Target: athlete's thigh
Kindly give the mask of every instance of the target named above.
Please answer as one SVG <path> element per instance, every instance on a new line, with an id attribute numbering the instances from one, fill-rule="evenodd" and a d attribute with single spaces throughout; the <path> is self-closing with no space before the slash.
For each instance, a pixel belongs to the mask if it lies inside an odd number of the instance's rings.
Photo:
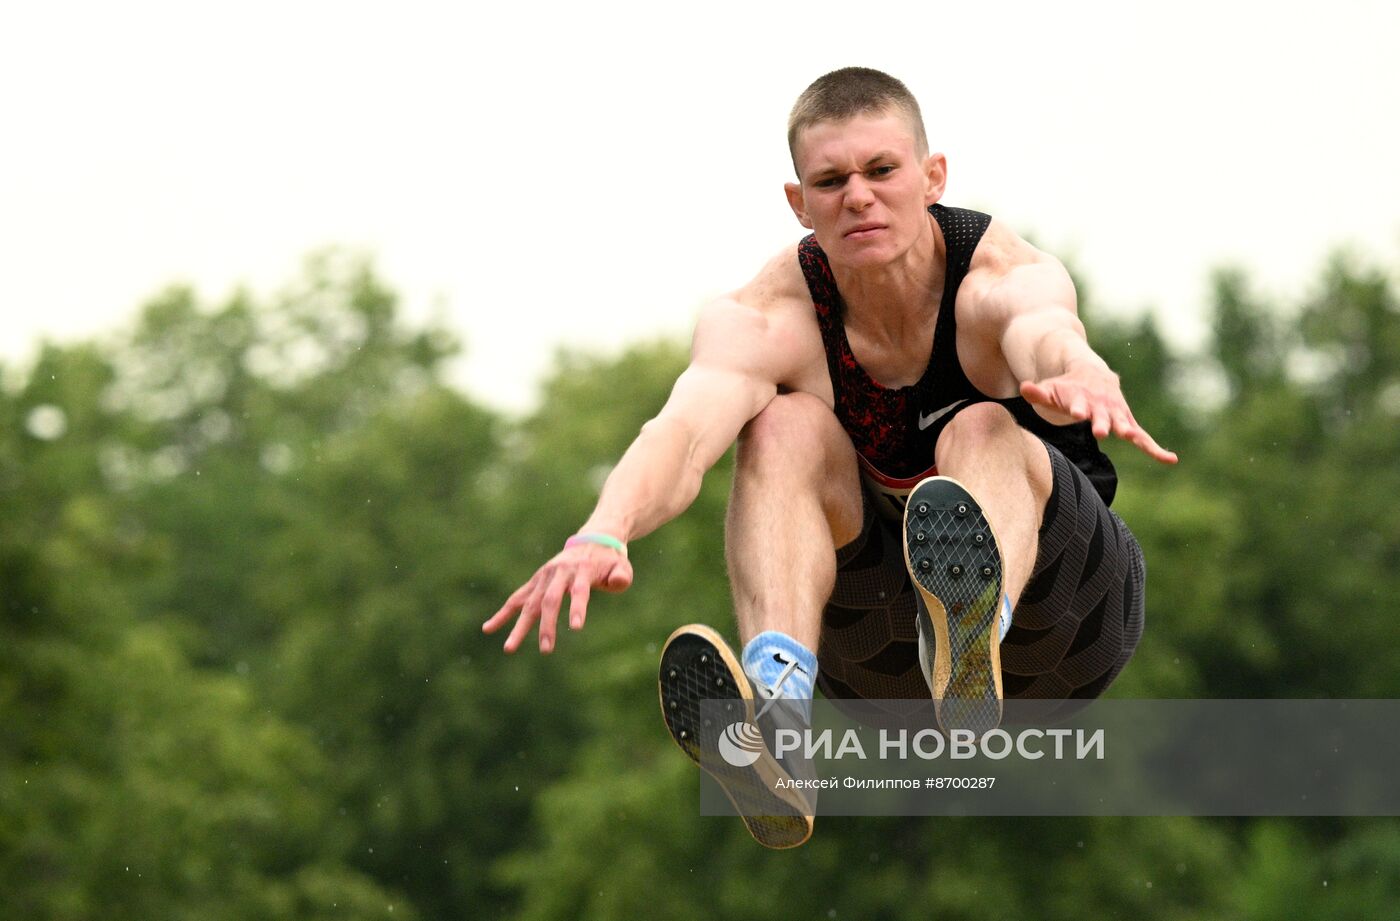
<path id="1" fill-rule="evenodd" d="M 741 481 L 750 476 L 763 489 L 816 489 L 836 547 L 841 547 L 856 539 L 862 528 L 863 500 L 855 449 L 831 408 L 813 394 L 796 392 L 777 395 L 740 433 L 736 477 Z"/>

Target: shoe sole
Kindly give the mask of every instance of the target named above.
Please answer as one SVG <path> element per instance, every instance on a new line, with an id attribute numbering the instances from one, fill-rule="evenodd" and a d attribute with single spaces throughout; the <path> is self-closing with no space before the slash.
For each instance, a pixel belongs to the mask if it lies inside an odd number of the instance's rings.
<path id="1" fill-rule="evenodd" d="M 906 566 L 923 603 L 919 615 L 921 659 L 934 701 L 937 721 L 944 730 L 965 729 L 979 736 L 1000 724 L 1003 694 L 999 650 L 999 622 L 1003 580 L 1000 547 L 979 504 L 961 483 L 942 476 L 924 479 L 912 491 L 906 504 L 904 524 Z M 932 662 L 927 653 L 927 637 L 933 637 Z"/>
<path id="2" fill-rule="evenodd" d="M 739 734 L 740 725 L 755 726 L 753 694 L 740 665 L 720 635 L 704 625 L 690 625 L 677 629 L 667 640 L 661 656 L 658 684 L 662 715 L 673 740 L 690 759 L 717 781 L 755 840 L 769 848 L 782 849 L 802 845 L 812 834 L 814 822 L 797 791 L 779 786 L 792 778 L 773 757 L 756 733 Z M 758 753 L 751 765 L 736 767 L 720 754 L 720 740 L 728 731 L 730 751 L 737 748 Z M 724 700 L 726 715 L 733 714 L 733 721 L 716 720 L 701 712 L 701 700 Z"/>

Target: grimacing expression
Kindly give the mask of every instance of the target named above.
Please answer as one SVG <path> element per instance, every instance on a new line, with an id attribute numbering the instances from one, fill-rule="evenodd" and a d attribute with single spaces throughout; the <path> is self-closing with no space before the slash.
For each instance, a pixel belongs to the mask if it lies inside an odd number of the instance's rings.
<path id="1" fill-rule="evenodd" d="M 908 118 L 897 111 L 856 116 L 847 120 L 818 122 L 800 132 L 794 154 L 801 183 L 785 186 L 789 202 L 802 225 L 813 231 L 831 261 L 854 268 L 887 265 L 907 252 L 923 234 L 930 233 L 927 208 L 942 196 L 946 167 L 943 155 L 923 156 Z"/>

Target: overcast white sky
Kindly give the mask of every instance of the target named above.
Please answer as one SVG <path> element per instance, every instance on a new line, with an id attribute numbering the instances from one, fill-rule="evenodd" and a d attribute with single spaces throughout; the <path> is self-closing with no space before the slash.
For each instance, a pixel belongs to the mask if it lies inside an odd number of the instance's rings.
<path id="1" fill-rule="evenodd" d="M 922 101 L 932 144 L 950 157 L 949 203 L 987 210 L 1071 262 L 1092 285 L 1092 300 L 1124 311 L 1155 310 L 1179 343 L 1198 338 L 1207 270 L 1227 260 L 1249 267 L 1267 292 L 1297 296 L 1335 244 L 1350 244 L 1393 265 L 1400 250 L 1399 3 L 1176 3 L 1141 9 L 1125 3 L 761 2 L 513 4 L 246 2 L 224 4 L 128 2 L 8 4 L 0 14 L 0 360 L 23 359 L 41 336 L 66 340 L 120 328 L 146 297 L 173 281 L 193 282 L 207 300 L 222 300 L 239 280 L 268 293 L 294 278 L 304 254 L 331 243 L 368 248 L 416 318 L 440 308 L 469 345 L 460 378 L 475 395 L 503 408 L 525 408 L 559 343 L 611 348 L 658 333 L 684 333 L 702 300 L 743 283 L 769 255 L 801 234 L 781 195 L 790 173 L 783 128 L 790 102 L 817 75 L 849 63 L 877 67 L 902 78 Z"/>

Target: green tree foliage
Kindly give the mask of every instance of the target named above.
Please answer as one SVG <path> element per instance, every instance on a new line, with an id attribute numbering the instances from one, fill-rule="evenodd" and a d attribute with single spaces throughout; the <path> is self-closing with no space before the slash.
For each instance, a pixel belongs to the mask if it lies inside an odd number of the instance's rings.
<path id="1" fill-rule="evenodd" d="M 331 252 L 310 259 L 303 279 L 264 303 L 242 293 L 215 307 L 178 288 L 154 298 L 121 342 L 46 348 L 26 374 L 0 368 L 0 901 L 8 918 L 749 918 L 758 913 L 828 918 L 1381 918 L 1400 897 L 1400 826 L 1390 820 L 1006 819 L 822 819 L 812 842 L 795 853 L 763 852 L 735 821 L 697 816 L 697 774 L 662 731 L 655 704 L 655 654 L 675 625 L 703 620 L 733 636 L 721 530 L 733 463 L 723 459 L 686 515 L 632 547 L 637 583 L 623 596 L 596 596 L 583 632 L 562 631 L 557 654 L 504 656 L 478 626 L 585 518 L 611 465 L 665 398 L 686 354 L 676 343 L 643 343 L 610 358 L 563 352 L 537 412 L 521 421 L 499 417 L 446 385 L 455 340 L 439 327 L 408 328 L 391 293 L 362 260 Z M 1149 558 L 1148 637 L 1111 694 L 1154 697 L 1389 696 L 1400 690 L 1400 647 L 1390 599 L 1400 593 L 1400 464 L 1400 322 L 1393 283 L 1382 269 L 1339 255 L 1298 304 L 1271 304 L 1235 269 L 1214 276 L 1211 347 L 1201 356 L 1174 354 L 1151 320 L 1113 321 L 1088 307 L 1091 339 L 1119 372 L 1140 420 L 1184 460 L 1171 470 L 1112 446 L 1123 479 L 1115 509 L 1133 526 Z M 1200 406 L 1203 379 L 1218 381 L 1219 405 Z"/>

